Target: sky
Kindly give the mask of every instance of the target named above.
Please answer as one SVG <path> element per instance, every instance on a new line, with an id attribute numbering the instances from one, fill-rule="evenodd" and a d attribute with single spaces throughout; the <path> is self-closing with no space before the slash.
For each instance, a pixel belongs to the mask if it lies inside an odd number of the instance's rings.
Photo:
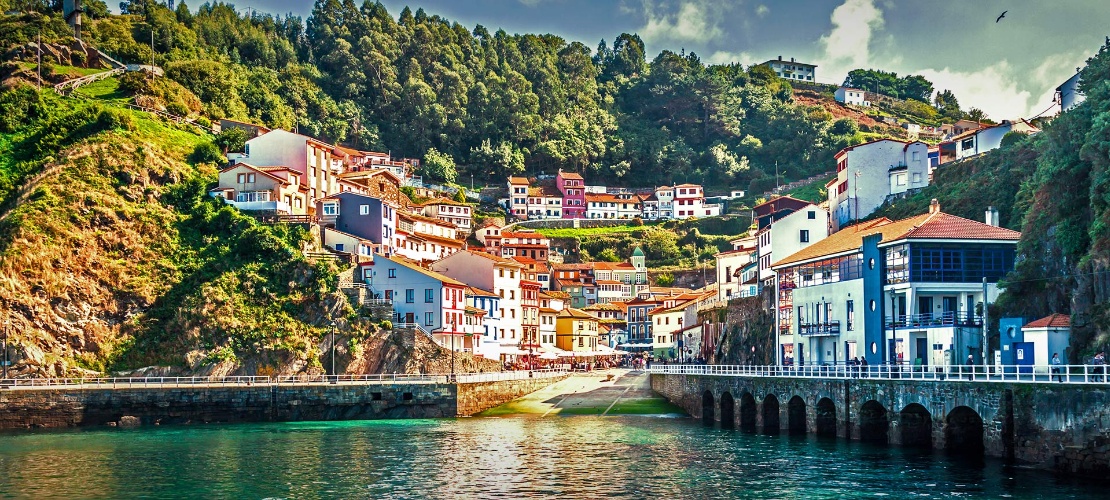
<path id="1" fill-rule="evenodd" d="M 995 119 L 1032 118 L 1051 106 L 1054 88 L 1069 78 L 1099 48 L 1110 33 L 1110 0 L 927 0 L 381 0 L 395 18 L 406 5 L 471 27 L 480 24 L 493 31 L 500 28 L 512 33 L 551 33 L 595 47 L 603 39 L 610 42 L 623 32 L 638 33 L 646 44 L 649 61 L 663 49 L 694 51 L 706 62 L 756 64 L 781 56 L 817 65 L 817 80 L 839 85 L 851 69 L 870 68 L 925 76 L 937 90 L 951 89 L 965 110 L 976 106 Z M 231 0 L 239 8 L 251 7 L 276 14 L 292 13 L 306 18 L 311 14 L 312 0 Z M 1000 22 L 995 19 L 1004 11 L 1008 12 Z"/>

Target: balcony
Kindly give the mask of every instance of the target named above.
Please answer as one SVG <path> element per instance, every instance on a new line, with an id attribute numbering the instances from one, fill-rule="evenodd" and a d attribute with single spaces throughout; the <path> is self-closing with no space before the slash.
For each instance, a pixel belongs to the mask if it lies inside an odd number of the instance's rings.
<path id="1" fill-rule="evenodd" d="M 836 320 L 827 323 L 807 324 L 799 324 L 799 334 L 806 337 L 829 336 L 836 336 L 840 334 L 840 322 Z"/>
<path id="2" fill-rule="evenodd" d="M 940 327 L 982 327 L 982 317 L 971 313 L 951 312 L 944 312 L 942 313 L 931 313 L 911 315 L 903 315 L 892 318 L 886 316 L 886 328 L 917 328 Z"/>

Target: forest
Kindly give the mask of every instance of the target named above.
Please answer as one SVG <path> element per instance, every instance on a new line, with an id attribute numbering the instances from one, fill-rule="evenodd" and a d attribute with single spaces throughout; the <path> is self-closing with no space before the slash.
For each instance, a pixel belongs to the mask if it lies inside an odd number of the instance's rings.
<path id="1" fill-rule="evenodd" d="M 84 31 L 86 40 L 124 63 L 155 63 L 203 103 L 199 112 L 212 121 L 224 117 L 290 129 L 355 147 L 391 151 L 394 155 L 420 158 L 433 149 L 458 165 L 458 175 L 499 183 L 508 175 L 552 173 L 558 169 L 577 171 L 599 181 L 617 185 L 646 185 L 685 182 L 763 190 L 774 185 L 776 170 L 784 182 L 828 171 L 835 151 L 866 138 L 852 118 L 835 119 L 824 107 L 796 104 L 790 84 L 764 66 L 708 65 L 696 53 L 665 50 L 650 58 L 637 34 L 621 33 L 594 48 L 550 34 L 512 34 L 478 25 L 470 28 L 421 10 L 405 9 L 393 16 L 382 4 L 350 0 L 317 0 L 308 20 L 239 9 L 219 1 L 194 8 L 180 1 L 172 11 L 154 0 L 131 0 L 120 3 L 121 15 L 112 15 L 92 0 Z M 53 29 L 46 33 L 62 40 L 67 35 L 59 13 L 42 4 Z M 26 42 L 35 31 L 2 29 L 7 44 Z"/>

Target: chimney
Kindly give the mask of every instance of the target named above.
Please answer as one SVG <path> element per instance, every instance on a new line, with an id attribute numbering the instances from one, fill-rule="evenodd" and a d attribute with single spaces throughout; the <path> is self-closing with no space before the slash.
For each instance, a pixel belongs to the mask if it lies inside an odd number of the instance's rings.
<path id="1" fill-rule="evenodd" d="M 940 212 L 940 208 L 939 201 L 935 198 L 934 197 L 931 201 L 929 210 L 929 214 L 935 214 Z"/>
<path id="2" fill-rule="evenodd" d="M 790 61 L 793 62 L 795 62 L 795 58 L 793 56 Z"/>
<path id="3" fill-rule="evenodd" d="M 985 223 L 992 226 L 999 227 L 999 216 L 997 208 L 993 206 L 989 206 L 985 213 Z"/>
<path id="4" fill-rule="evenodd" d="M 782 61 L 782 56 L 780 56 L 782 55 L 778 56 L 778 60 L 781 61 Z"/>

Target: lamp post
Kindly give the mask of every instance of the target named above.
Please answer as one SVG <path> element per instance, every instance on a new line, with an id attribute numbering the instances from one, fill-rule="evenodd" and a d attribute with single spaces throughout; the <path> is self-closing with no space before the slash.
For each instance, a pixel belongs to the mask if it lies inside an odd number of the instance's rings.
<path id="1" fill-rule="evenodd" d="M 336 323 L 333 319 L 329 326 L 329 330 L 331 342 L 331 373 L 333 376 L 337 376 L 335 365 L 335 358 L 336 354 L 335 345 L 335 339 Z"/>
<path id="2" fill-rule="evenodd" d="M 896 297 L 895 292 L 892 288 L 889 292 L 891 303 L 891 341 L 889 345 L 889 357 L 888 355 L 889 362 L 892 366 L 891 370 L 893 370 L 893 366 L 895 363 L 896 330 Z"/>

